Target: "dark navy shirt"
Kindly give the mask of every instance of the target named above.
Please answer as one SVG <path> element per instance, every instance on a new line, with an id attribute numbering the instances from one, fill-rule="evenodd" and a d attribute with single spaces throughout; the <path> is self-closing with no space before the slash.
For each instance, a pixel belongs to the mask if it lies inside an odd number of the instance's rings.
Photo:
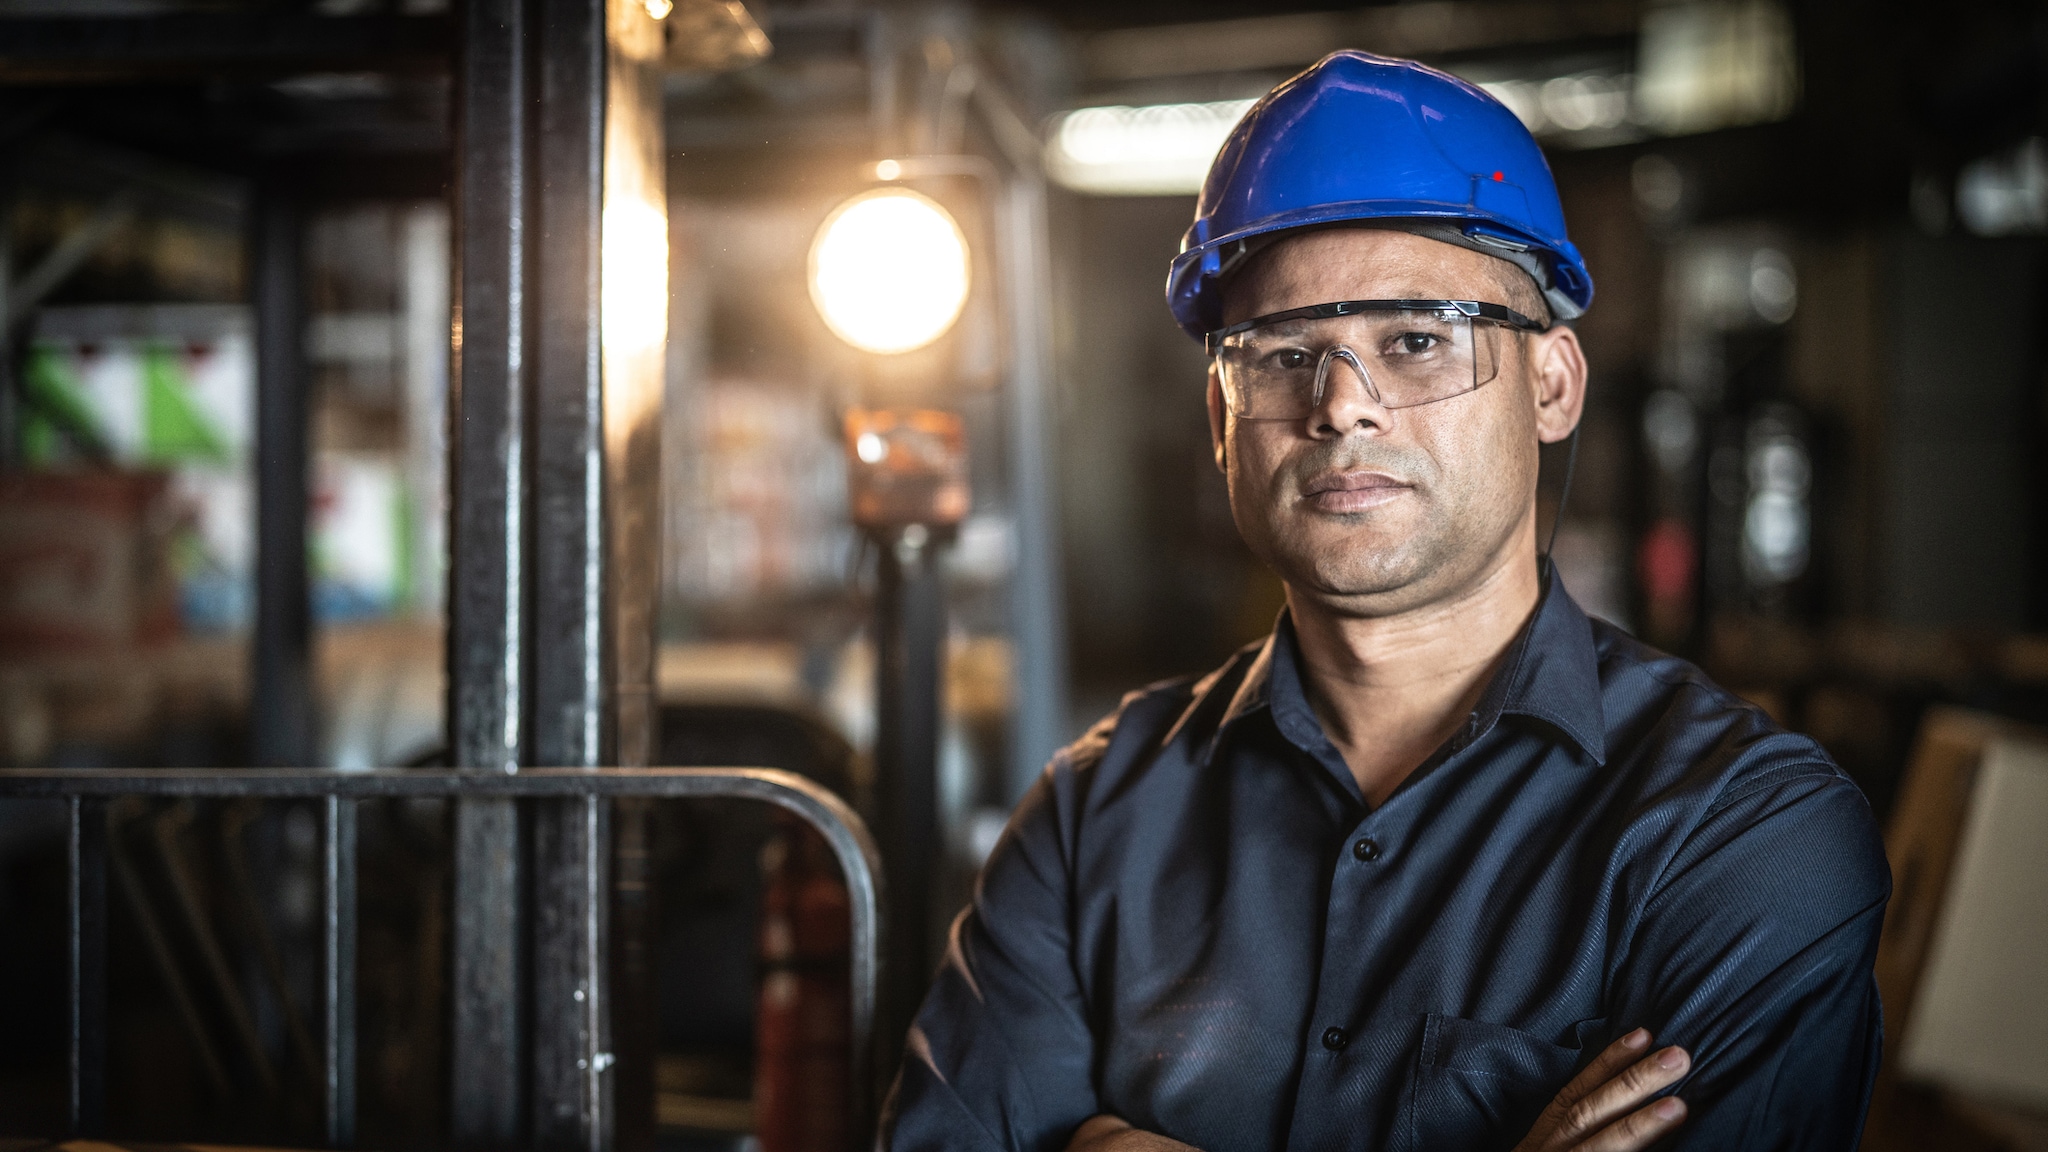
<path id="1" fill-rule="evenodd" d="M 1878 1062 L 1882 1026 L 1872 967 L 1890 875 L 1866 799 L 1811 739 L 1787 733 L 1690 666 L 1584 614 L 1554 581 L 1466 723 L 1377 809 L 1370 808 L 1306 700 L 1290 621 L 1207 677 L 1145 688 L 1058 757 L 1019 807 L 985 869 L 912 1031 L 883 1138 L 892 1150 L 1061 1149 L 1082 1120 L 1103 1112 L 1211 1152 L 1263 1149 L 1475 1150 L 1512 1147 L 1555 1093 L 1607 1043 L 1639 1025 L 1693 1053 L 1693 1069 L 1678 1089 L 1691 1115 L 1669 1146 L 1696 1149 L 1854 1149 Z"/>

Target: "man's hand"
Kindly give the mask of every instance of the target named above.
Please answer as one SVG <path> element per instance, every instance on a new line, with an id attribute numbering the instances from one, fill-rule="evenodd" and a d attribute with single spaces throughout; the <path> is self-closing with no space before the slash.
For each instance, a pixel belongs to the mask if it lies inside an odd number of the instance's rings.
<path id="1" fill-rule="evenodd" d="M 1614 1042 L 1562 1090 L 1545 1109 L 1532 1130 L 1516 1147 L 1514 1152 L 1638 1152 L 1677 1127 L 1687 1114 L 1684 1103 L 1675 1097 L 1668 1097 L 1638 1108 L 1651 1095 L 1678 1081 L 1690 1066 L 1687 1052 L 1672 1046 L 1637 1060 L 1653 1039 L 1645 1029 L 1637 1029 Z"/>
<path id="2" fill-rule="evenodd" d="M 1136 1129 L 1120 1118 L 1110 1114 L 1100 1114 L 1089 1119 L 1077 1129 L 1067 1146 L 1066 1152 L 1198 1152 L 1190 1146 L 1163 1136 Z"/>

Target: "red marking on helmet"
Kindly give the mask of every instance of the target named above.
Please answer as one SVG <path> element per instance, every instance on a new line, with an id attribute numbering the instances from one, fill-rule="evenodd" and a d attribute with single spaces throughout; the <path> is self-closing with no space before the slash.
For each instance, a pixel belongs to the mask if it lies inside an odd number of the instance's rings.
<path id="1" fill-rule="evenodd" d="M 1504 182 L 1504 172 L 1497 170 L 1492 175 L 1492 179 L 1497 182 Z"/>

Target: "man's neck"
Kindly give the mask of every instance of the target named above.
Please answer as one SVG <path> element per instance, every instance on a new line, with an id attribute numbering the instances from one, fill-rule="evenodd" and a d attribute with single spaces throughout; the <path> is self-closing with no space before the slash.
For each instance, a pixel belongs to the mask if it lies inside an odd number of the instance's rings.
<path id="1" fill-rule="evenodd" d="M 1298 642 L 1307 695 L 1323 727 L 1344 758 L 1368 803 L 1376 808 L 1464 722 L 1537 605 L 1540 589 L 1537 571 L 1525 548 L 1514 548 L 1453 596 L 1390 616 L 1366 617 L 1345 614 L 1318 600 L 1289 590 L 1288 600 Z"/>

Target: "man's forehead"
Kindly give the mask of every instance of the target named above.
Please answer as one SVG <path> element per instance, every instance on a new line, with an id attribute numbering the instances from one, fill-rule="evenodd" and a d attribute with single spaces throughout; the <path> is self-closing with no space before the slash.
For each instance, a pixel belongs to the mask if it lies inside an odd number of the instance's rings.
<path id="1" fill-rule="evenodd" d="M 1234 323 L 1258 315 L 1342 299 L 1440 298 L 1489 299 L 1500 294 L 1502 269 L 1519 276 L 1521 272 L 1495 257 L 1397 229 L 1355 226 L 1314 230 L 1285 236 L 1252 255 L 1224 289 L 1225 323 Z"/>

